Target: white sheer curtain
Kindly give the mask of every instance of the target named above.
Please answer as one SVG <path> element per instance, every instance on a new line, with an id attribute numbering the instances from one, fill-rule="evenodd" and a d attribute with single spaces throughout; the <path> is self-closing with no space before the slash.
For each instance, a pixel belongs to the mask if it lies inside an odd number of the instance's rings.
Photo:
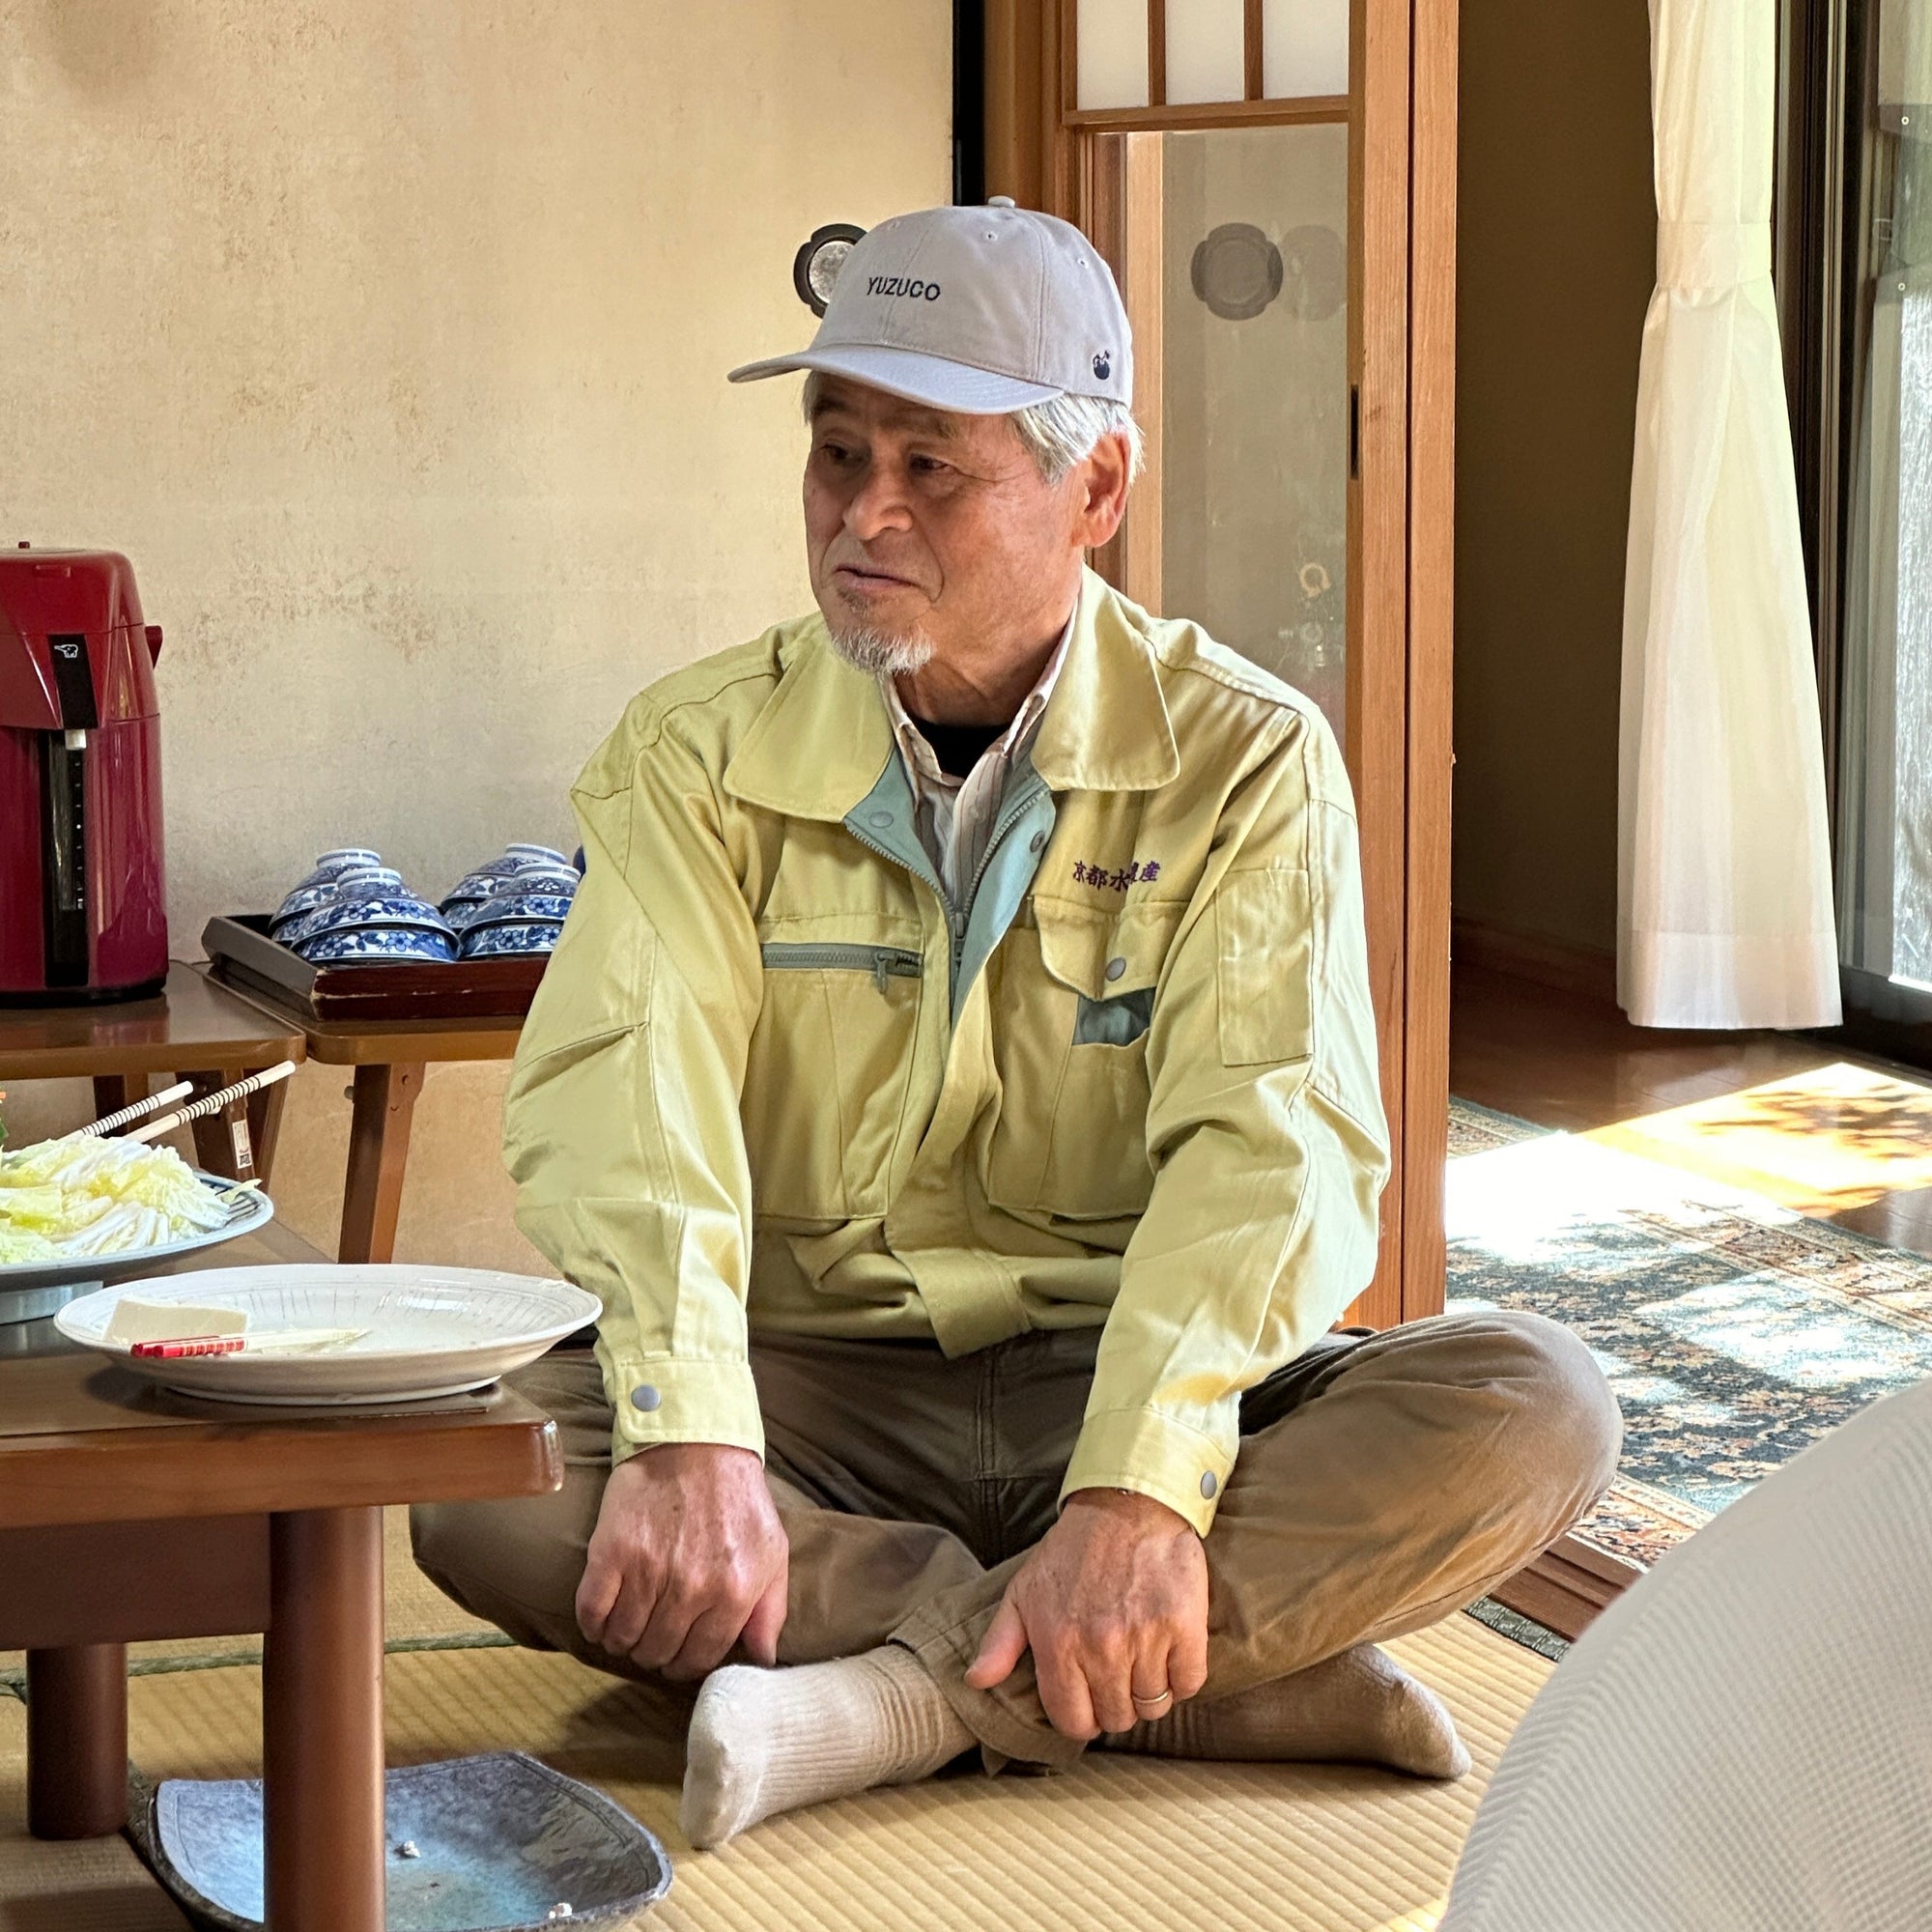
<path id="1" fill-rule="evenodd" d="M 1820 724 L 1770 255 L 1776 54 L 1776 0 L 1650 0 L 1659 274 L 1643 335 L 1625 596 L 1620 758 L 1619 1001 L 1637 1024 L 1686 1028 L 1799 1027 L 1837 1024 L 1840 1014 Z"/>

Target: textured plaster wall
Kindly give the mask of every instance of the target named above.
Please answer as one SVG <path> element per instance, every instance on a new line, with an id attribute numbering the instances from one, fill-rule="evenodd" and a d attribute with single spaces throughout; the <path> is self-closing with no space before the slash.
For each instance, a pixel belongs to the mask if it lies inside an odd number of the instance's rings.
<path id="1" fill-rule="evenodd" d="M 1458 322 L 1454 903 L 1457 914 L 1604 952 L 1615 948 L 1617 769 L 1622 593 L 1640 333 L 1654 276 L 1655 213 L 1651 187 L 1647 12 L 1642 0 L 1465 0 L 1462 10 Z"/>
<path id="2" fill-rule="evenodd" d="M 728 389 L 729 365 L 805 339 L 813 323 L 790 288 L 791 252 L 814 226 L 944 200 L 950 170 L 951 10 L 944 0 L 19 0 L 0 11 L 0 540 L 114 546 L 133 558 L 149 620 L 160 623 L 173 950 L 192 957 L 209 914 L 269 905 L 323 846 L 373 842 L 432 895 L 507 838 L 571 839 L 566 783 L 636 688 L 809 605 L 798 522 L 796 382 Z M 422 1106 L 403 1245 L 450 1259 L 515 1253 L 494 1152 L 501 1069 L 435 1074 Z M 276 1193 L 305 1234 L 332 1221 L 346 1123 L 341 1076 L 310 1072 L 295 1098 Z M 15 1139 L 74 1112 L 81 1095 L 43 1090 L 9 1104 Z"/>

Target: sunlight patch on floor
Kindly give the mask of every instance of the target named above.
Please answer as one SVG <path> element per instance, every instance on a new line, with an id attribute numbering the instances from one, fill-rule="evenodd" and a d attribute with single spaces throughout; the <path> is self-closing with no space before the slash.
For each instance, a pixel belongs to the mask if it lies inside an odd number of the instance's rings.
<path id="1" fill-rule="evenodd" d="M 1655 1266 L 1656 1255 L 1626 1240 L 1617 1217 L 1650 1217 L 1667 1224 L 1675 1234 L 1693 1240 L 1701 1228 L 1719 1230 L 1741 1217 L 1770 1227 L 1797 1222 L 1798 1213 L 1733 1182 L 1686 1182 L 1683 1165 L 1605 1145 L 1597 1135 L 1553 1134 L 1463 1156 L 1448 1165 L 1445 1192 L 1446 1238 L 1493 1261 L 1520 1265 L 1587 1263 L 1594 1272 L 1608 1278 L 1621 1269 L 1642 1274 Z"/>
<path id="2" fill-rule="evenodd" d="M 1732 1358 L 1803 1389 L 1868 1388 L 1873 1397 L 1919 1373 L 1923 1352 L 1915 1334 L 1842 1309 L 1820 1307 L 1814 1294 L 1769 1276 L 1745 1276 L 1637 1308 L 1636 1315 L 1708 1351 Z"/>
<path id="3" fill-rule="evenodd" d="M 1584 1139 L 1756 1191 L 1799 1212 L 1829 1213 L 1873 1202 L 1889 1192 L 1932 1186 L 1932 1088 L 1869 1068 L 1836 1063 L 1717 1098 L 1592 1130 Z"/>

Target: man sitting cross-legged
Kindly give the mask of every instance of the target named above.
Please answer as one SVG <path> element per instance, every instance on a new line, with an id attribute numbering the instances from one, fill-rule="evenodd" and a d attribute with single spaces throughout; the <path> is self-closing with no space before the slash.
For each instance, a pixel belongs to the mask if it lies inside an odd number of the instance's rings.
<path id="1" fill-rule="evenodd" d="M 1621 1436 L 1615 1404 L 1585 1348 L 1553 1322 L 1502 1312 L 1433 1319 L 1378 1335 L 1331 1325 L 1372 1277 L 1386 1160 L 1350 790 L 1336 741 L 1311 702 L 1185 623 L 1151 619 L 1082 567 L 1119 526 L 1138 458 L 1127 324 L 1106 268 L 1075 229 L 1001 205 L 901 216 L 854 247 L 811 350 L 738 375 L 809 370 L 805 529 L 818 613 L 667 678 L 639 696 L 575 788 L 587 873 L 524 1035 L 506 1114 L 521 1225 L 564 1272 L 602 1297 L 595 1350 L 560 1349 L 518 1381 L 559 1419 L 570 1471 L 554 1497 L 417 1510 L 418 1560 L 447 1591 L 522 1640 L 695 1692 L 683 1814 L 693 1842 L 713 1845 L 774 1811 L 930 1773 L 977 1745 L 986 1764 L 1066 1765 L 1090 1745 L 1204 1758 L 1356 1757 L 1447 1777 L 1468 1763 L 1440 1704 L 1373 1646 L 1456 1610 L 1556 1539 L 1605 1487 Z"/>

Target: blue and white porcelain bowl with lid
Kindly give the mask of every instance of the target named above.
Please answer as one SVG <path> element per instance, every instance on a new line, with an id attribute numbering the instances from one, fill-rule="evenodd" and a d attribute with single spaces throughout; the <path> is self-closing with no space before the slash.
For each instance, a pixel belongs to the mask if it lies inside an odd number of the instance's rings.
<path id="1" fill-rule="evenodd" d="M 571 911 L 572 899 L 569 895 L 543 891 L 510 891 L 472 906 L 460 909 L 463 916 L 458 929 L 470 930 L 496 923 L 526 923 L 531 920 L 544 920 L 561 923 Z M 452 917 L 450 923 L 457 926 L 458 921 Z"/>
<path id="2" fill-rule="evenodd" d="M 373 848 L 335 848 L 319 855 L 311 870 L 297 883 L 297 891 L 320 884 L 353 870 L 382 867 L 381 854 Z"/>
<path id="3" fill-rule="evenodd" d="M 448 934 L 449 928 L 437 908 L 416 895 L 378 883 L 352 887 L 291 922 L 276 934 L 284 944 L 299 949 L 306 941 L 334 931 L 360 928 L 417 927 Z"/>
<path id="4" fill-rule="evenodd" d="M 568 867 L 507 867 L 497 861 L 469 872 L 453 887 L 441 902 L 446 909 L 455 904 L 479 903 L 512 891 L 538 891 L 569 895 L 575 892 L 581 876 Z"/>
<path id="5" fill-rule="evenodd" d="M 448 963 L 459 957 L 454 936 L 447 931 L 419 926 L 388 926 L 353 927 L 321 933 L 294 948 L 310 964 L 386 960 L 409 963 Z"/>
<path id="6" fill-rule="evenodd" d="M 470 929 L 463 934 L 459 955 L 464 959 L 548 954 L 554 949 L 563 929 L 561 921 L 533 921 L 498 923 Z"/>
<path id="7" fill-rule="evenodd" d="M 469 958 L 550 952 L 571 909 L 572 897 L 566 893 L 511 890 L 478 905 L 453 908 L 450 920 L 462 935 L 462 957 Z"/>
<path id="8" fill-rule="evenodd" d="M 279 938 L 282 929 L 296 920 L 343 895 L 345 891 L 365 883 L 399 892 L 405 890 L 400 873 L 390 867 L 366 867 L 341 873 L 317 883 L 296 888 L 285 899 L 270 920 L 270 933 Z"/>
<path id="9" fill-rule="evenodd" d="M 319 933 L 295 949 L 313 966 L 335 966 L 349 960 L 397 960 L 406 964 L 447 964 L 456 957 L 456 937 L 450 933 L 437 933 L 425 925 L 351 925 L 335 933 Z"/>

